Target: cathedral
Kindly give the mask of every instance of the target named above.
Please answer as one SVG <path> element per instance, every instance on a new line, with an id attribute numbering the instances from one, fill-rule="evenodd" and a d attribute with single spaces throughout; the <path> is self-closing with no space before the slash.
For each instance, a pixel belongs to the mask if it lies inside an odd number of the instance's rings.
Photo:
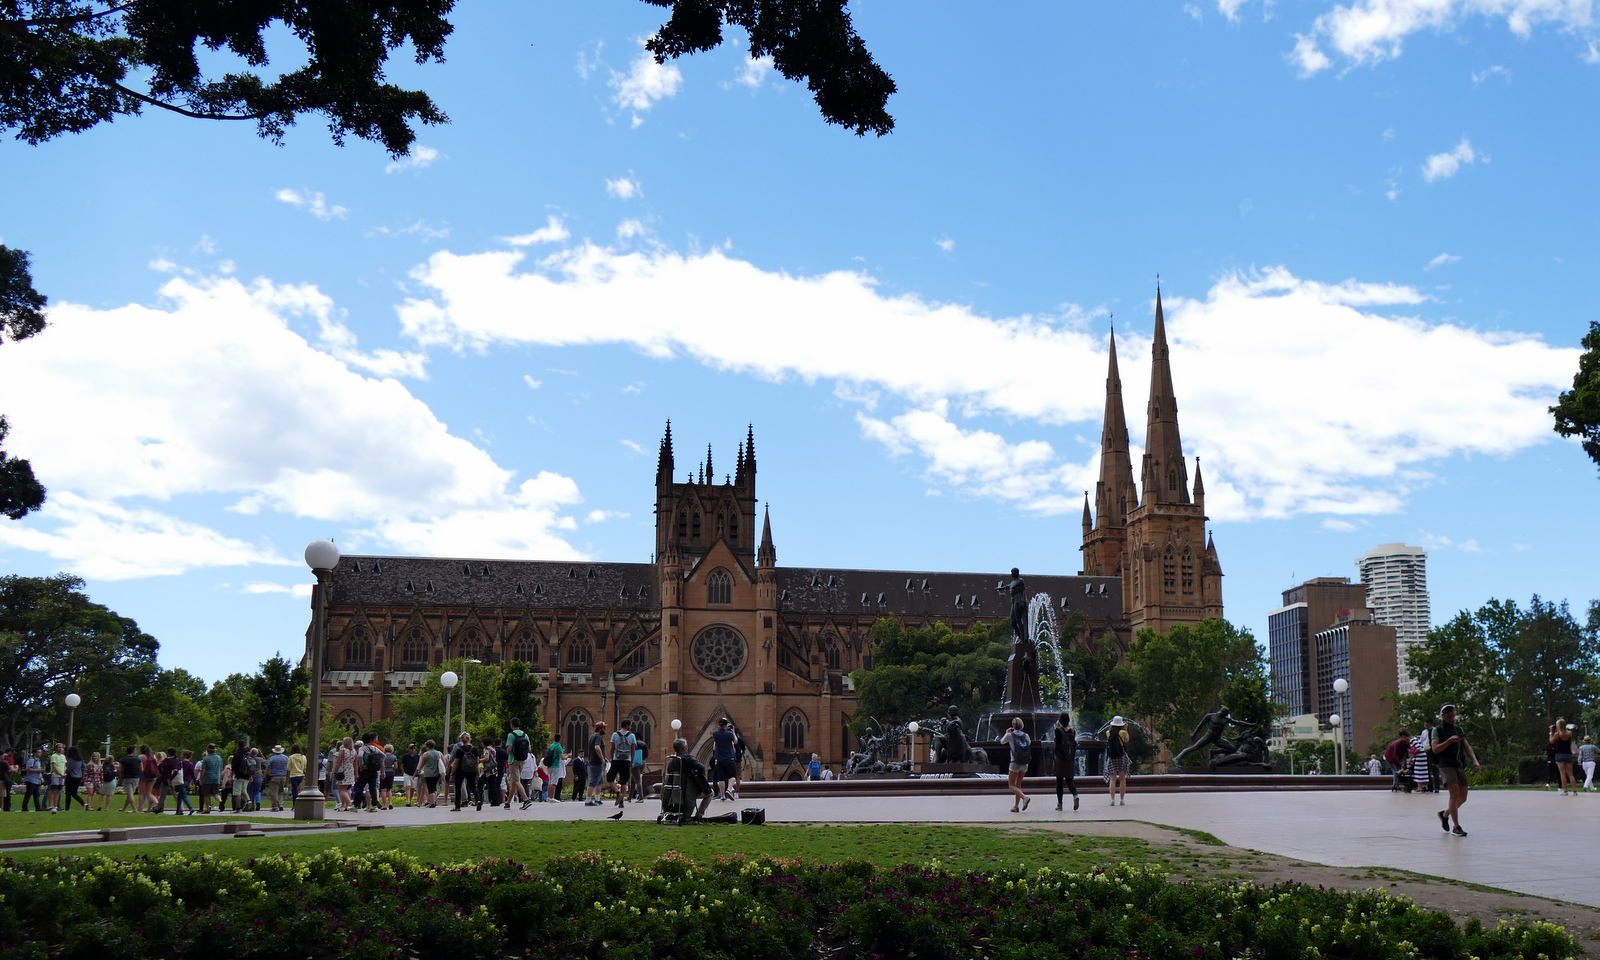
<path id="1" fill-rule="evenodd" d="M 670 422 L 661 441 L 655 480 L 655 551 L 649 563 L 575 562 L 364 556 L 343 557 L 332 574 L 321 691 L 335 724 L 355 731 L 392 713 L 392 700 L 423 683 L 432 667 L 456 657 L 492 664 L 523 660 L 541 675 L 544 718 L 554 735 L 568 746 L 582 742 L 594 722 L 632 719 L 634 731 L 662 757 L 675 718 L 696 753 L 707 756 L 716 719 L 729 716 L 749 741 L 749 778 L 797 779 L 813 752 L 837 768 L 856 745 L 848 726 L 858 703 L 848 674 L 872 666 L 872 624 L 885 616 L 917 628 L 942 622 L 959 631 L 1009 618 L 1003 574 L 780 567 L 770 516 L 758 507 L 754 429 L 739 443 L 733 471 L 716 481 L 711 448 L 680 480 Z M 1085 499 L 1081 572 L 1076 576 L 1024 573 L 1030 592 L 1048 592 L 1060 616 L 1082 613 L 1080 640 L 1112 633 L 1123 651 L 1136 631 L 1222 616 L 1220 564 L 1206 533 L 1203 484 L 1197 462 L 1192 487 L 1182 449 L 1161 304 L 1158 291 L 1146 441 L 1139 483 L 1134 480 L 1113 335 L 1094 512 Z"/>

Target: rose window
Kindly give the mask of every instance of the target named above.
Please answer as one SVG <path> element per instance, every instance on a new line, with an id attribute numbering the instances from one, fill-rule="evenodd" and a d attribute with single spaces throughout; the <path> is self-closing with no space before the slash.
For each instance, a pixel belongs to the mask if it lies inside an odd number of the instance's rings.
<path id="1" fill-rule="evenodd" d="M 709 679 L 720 681 L 732 678 L 742 670 L 746 657 L 746 644 L 742 637 L 733 629 L 723 626 L 713 626 L 700 633 L 693 642 L 691 656 L 695 667 Z"/>

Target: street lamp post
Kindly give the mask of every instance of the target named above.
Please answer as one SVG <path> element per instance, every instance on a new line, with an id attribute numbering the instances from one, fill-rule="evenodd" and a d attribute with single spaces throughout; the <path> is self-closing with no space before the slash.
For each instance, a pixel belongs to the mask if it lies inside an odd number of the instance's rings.
<path id="1" fill-rule="evenodd" d="M 448 754 L 450 747 L 450 732 L 451 698 L 454 687 L 458 684 L 460 678 L 454 671 L 446 671 L 440 676 L 440 681 L 446 692 L 446 701 L 444 715 L 443 750 Z"/>
<path id="2" fill-rule="evenodd" d="M 1073 711 L 1073 685 L 1074 673 L 1069 671 L 1064 674 L 1068 684 L 1067 711 L 1070 717 Z"/>
<path id="3" fill-rule="evenodd" d="M 466 682 L 468 671 L 468 665 L 474 664 L 481 665 L 482 661 L 475 659 L 465 659 L 463 663 L 463 669 L 461 673 L 461 681 L 462 697 L 460 709 L 460 726 L 461 732 L 466 732 L 467 720 L 467 686 Z"/>
<path id="4" fill-rule="evenodd" d="M 64 703 L 69 709 L 69 728 L 67 742 L 69 747 L 74 745 L 75 719 L 75 710 L 82 703 L 82 698 L 76 693 L 69 693 L 64 699 Z"/>
<path id="5" fill-rule="evenodd" d="M 320 683 L 323 672 L 323 651 L 325 644 L 325 613 L 332 572 L 341 557 L 332 540 L 316 540 L 307 546 L 303 557 L 318 581 L 313 592 L 313 625 L 308 637 L 308 653 L 310 681 L 307 736 L 311 751 L 303 787 L 294 798 L 294 820 L 324 820 L 326 812 L 326 799 L 320 788 L 318 765 L 321 754 L 320 739 L 321 712 Z"/>
<path id="6" fill-rule="evenodd" d="M 1344 718 L 1347 722 L 1351 719 L 1345 698 L 1350 688 L 1350 684 L 1346 678 L 1341 677 L 1334 680 L 1332 686 L 1339 699 L 1339 706 Z M 1342 776 L 1346 773 L 1345 764 L 1345 739 L 1341 727 L 1339 739 L 1340 758 L 1340 768 L 1339 772 Z"/>
<path id="7" fill-rule="evenodd" d="M 920 724 L 916 721 L 911 721 L 908 725 L 908 730 L 910 734 L 909 758 L 913 765 L 916 761 L 916 738 L 920 731 Z"/>
<path id="8" fill-rule="evenodd" d="M 1336 773 L 1342 775 L 1344 771 L 1344 749 L 1343 736 L 1341 727 L 1343 718 L 1337 713 L 1329 715 L 1328 722 L 1334 729 L 1336 737 Z"/>

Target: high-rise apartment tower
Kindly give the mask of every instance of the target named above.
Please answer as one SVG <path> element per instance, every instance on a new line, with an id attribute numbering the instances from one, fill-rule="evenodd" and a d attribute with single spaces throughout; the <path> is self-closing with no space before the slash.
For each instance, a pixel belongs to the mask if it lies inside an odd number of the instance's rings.
<path id="1" fill-rule="evenodd" d="M 1409 650 L 1424 643 L 1431 624 L 1430 600 L 1427 586 L 1425 549 L 1398 543 L 1382 544 L 1357 560 L 1361 581 L 1367 592 L 1367 606 L 1373 610 L 1375 623 L 1395 627 L 1399 693 L 1416 693 L 1416 684 L 1405 667 Z"/>

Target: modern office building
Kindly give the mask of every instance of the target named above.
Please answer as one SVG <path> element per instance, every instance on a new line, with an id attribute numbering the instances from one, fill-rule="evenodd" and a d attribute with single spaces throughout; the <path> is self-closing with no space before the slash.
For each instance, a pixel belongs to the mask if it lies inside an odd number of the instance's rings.
<path id="1" fill-rule="evenodd" d="M 1378 728 L 1385 723 L 1393 708 L 1393 699 L 1397 688 L 1396 631 L 1394 627 L 1375 623 L 1371 609 L 1356 608 L 1341 612 L 1331 625 L 1315 634 L 1314 640 L 1317 680 L 1316 693 L 1318 717 L 1324 721 L 1335 712 L 1341 716 L 1341 730 L 1348 751 L 1366 751 L 1378 741 Z M 1342 694 L 1335 690 L 1334 683 L 1339 677 L 1347 680 L 1350 688 Z M 1353 769 L 1359 761 L 1358 756 L 1349 763 Z"/>
<path id="2" fill-rule="evenodd" d="M 1356 561 L 1366 593 L 1365 605 L 1373 610 L 1375 622 L 1395 628 L 1397 665 L 1401 693 L 1415 693 L 1416 685 L 1407 672 L 1405 658 L 1410 649 L 1425 642 L 1431 623 L 1431 612 L 1426 573 L 1426 549 L 1398 543 L 1380 545 Z"/>
<path id="3" fill-rule="evenodd" d="M 1332 625 L 1341 614 L 1366 606 L 1366 590 L 1362 584 L 1351 584 L 1349 577 L 1317 577 L 1282 592 L 1283 606 L 1269 613 L 1269 653 L 1272 664 L 1272 686 L 1274 700 L 1286 708 L 1290 715 L 1316 714 L 1326 717 L 1319 707 L 1318 696 L 1322 678 L 1314 644 L 1314 634 Z"/>

